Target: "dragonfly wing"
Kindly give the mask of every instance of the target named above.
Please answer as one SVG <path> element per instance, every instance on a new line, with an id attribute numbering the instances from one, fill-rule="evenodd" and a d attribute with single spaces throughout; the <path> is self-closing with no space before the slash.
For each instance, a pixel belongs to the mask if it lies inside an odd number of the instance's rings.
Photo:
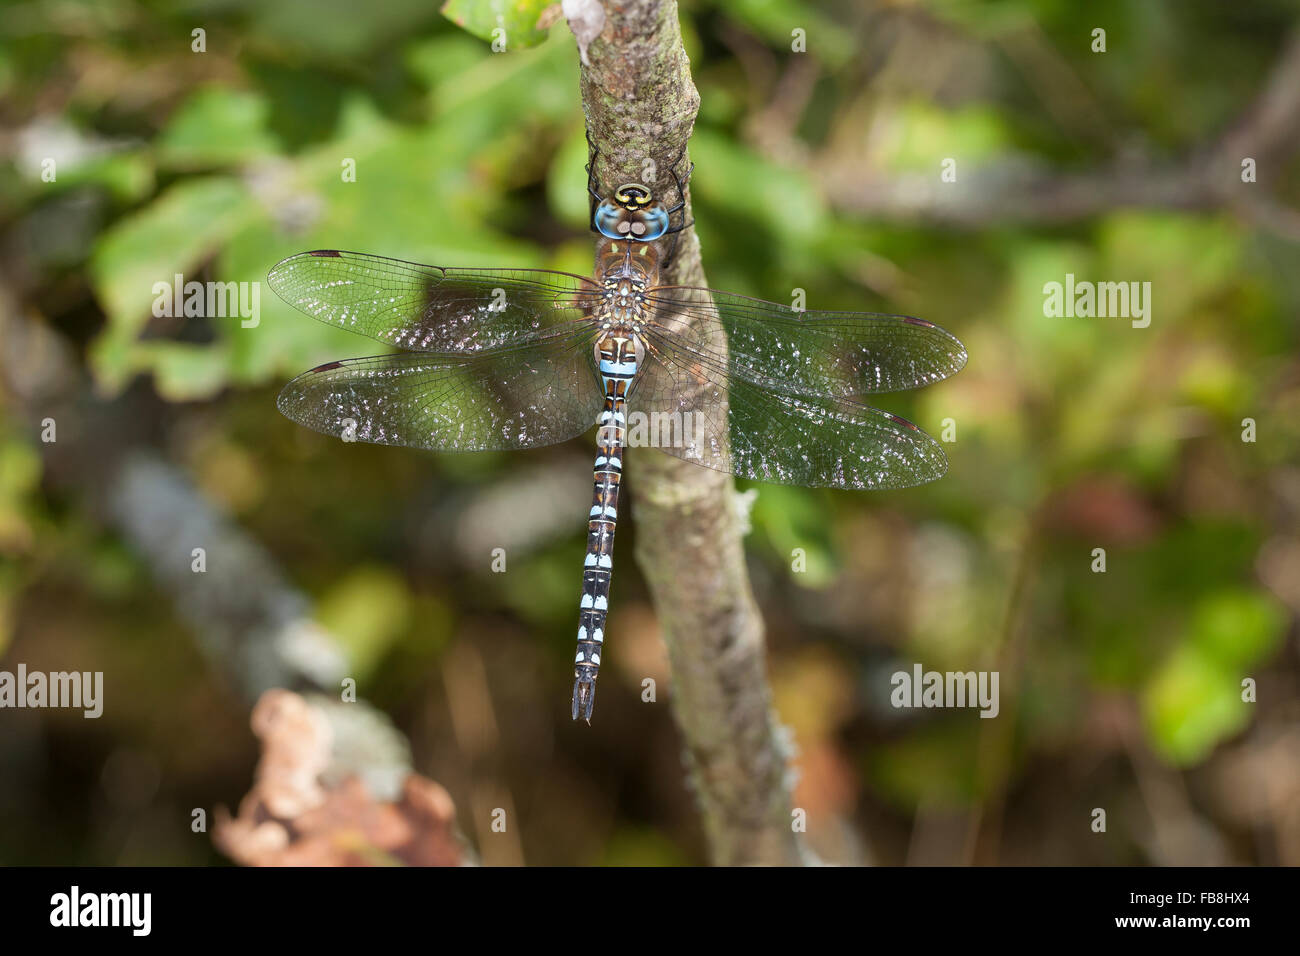
<path id="1" fill-rule="evenodd" d="M 916 426 L 890 413 L 839 398 L 802 396 L 775 391 L 726 370 L 653 331 L 646 336 L 647 358 L 630 397 L 629 444 L 638 444 L 638 438 L 680 458 L 746 478 L 779 484 L 854 489 L 905 488 L 933 481 L 946 473 L 947 459 L 939 444 Z M 646 428 L 639 437 L 636 428 Z"/>
<path id="2" fill-rule="evenodd" d="M 575 437 L 595 425 L 602 406 L 593 349 L 594 330 L 584 329 L 540 343 L 472 355 L 402 353 L 332 362 L 298 376 L 282 389 L 276 405 L 291 420 L 323 433 L 350 440 L 442 451 L 472 451 L 532 448 L 556 443 Z"/>
<path id="3" fill-rule="evenodd" d="M 968 356 L 961 342 L 938 325 L 908 316 L 861 312 L 798 311 L 780 304 L 712 290 L 683 287 L 661 287 L 646 294 L 655 314 L 651 324 L 679 339 L 693 351 L 727 366 L 733 376 L 789 394 L 817 397 L 849 398 L 859 395 L 901 391 L 937 382 L 961 370 Z"/>
<path id="4" fill-rule="evenodd" d="M 277 264 L 268 275 L 268 284 L 287 303 L 325 323 L 345 328 L 409 351 L 471 353 L 533 342 L 566 332 L 586 321 L 586 311 L 600 292 L 592 280 L 566 273 L 523 269 L 459 269 L 430 266 L 364 254 L 334 250 L 321 250 L 292 256 Z"/>

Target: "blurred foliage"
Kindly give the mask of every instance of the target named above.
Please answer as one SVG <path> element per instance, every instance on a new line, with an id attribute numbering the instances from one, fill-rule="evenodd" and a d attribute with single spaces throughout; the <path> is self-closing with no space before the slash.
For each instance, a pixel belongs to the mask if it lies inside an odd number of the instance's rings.
<path id="1" fill-rule="evenodd" d="M 903 311 L 939 322 L 966 342 L 972 363 L 950 383 L 880 401 L 938 435 L 953 420 L 950 475 L 925 489 L 874 495 L 755 485 L 749 567 L 768 622 L 776 706 L 795 737 L 811 841 L 829 859 L 915 860 L 950 813 L 1003 813 L 1000 860 L 1116 864 L 1155 859 L 1142 810 L 1150 774 L 1187 776 L 1196 795 L 1184 812 L 1217 828 L 1227 860 L 1300 863 L 1298 836 L 1240 793 L 1295 784 L 1295 754 L 1273 782 L 1240 778 L 1232 761 L 1295 724 L 1295 622 L 1300 592 L 1300 285 L 1295 243 L 1226 213 L 1119 209 L 1098 218 L 1038 229 L 995 221 L 964 230 L 865 219 L 825 186 L 822 169 L 852 161 L 865 177 L 1030 161 L 1063 171 L 1091 168 L 1137 149 L 1168 160 L 1187 155 L 1239 117 L 1261 85 L 1295 12 L 1284 0 L 1240 4 L 931 0 L 914 3 L 686 2 L 682 24 L 703 106 L 691 147 L 694 213 L 707 273 L 716 287 L 786 302 L 801 287 L 811 307 Z M 277 260 L 306 249 L 342 248 L 443 265 L 591 269 L 577 51 L 564 22 L 538 30 L 543 2 L 351 3 L 334 0 L 162 4 L 153 0 L 64 0 L 10 5 L 0 13 L 0 95 L 6 135 L 0 191 L 9 297 L 68 344 L 104 403 L 145 395 L 157 443 L 206 495 L 267 546 L 345 649 L 362 692 L 409 731 L 421 771 L 451 789 L 472 839 L 482 841 L 484 793 L 512 793 L 528 862 L 673 864 L 704 859 L 667 709 L 639 703 L 645 674 L 672 686 L 634 560 L 636 463 L 628 464 L 632 519 L 620 526 L 609 661 L 594 730 L 569 726 L 567 696 L 588 478 L 555 496 L 452 542 L 448 530 L 498 483 L 589 456 L 587 443 L 515 455 L 437 456 L 338 444 L 297 430 L 274 413 L 276 385 L 311 365 L 374 350 L 374 344 L 303 317 L 262 287 L 259 320 L 151 317 L 155 283 L 173 278 L 259 283 Z M 29 816 L 25 832 L 0 832 L 0 859 L 95 863 L 210 859 L 167 815 L 239 799 L 254 761 L 244 703 L 201 656 L 159 586 L 78 494 L 45 482 L 38 421 L 9 400 L 0 406 L 0 647 L 5 665 L 103 667 L 123 704 L 90 728 L 57 714 L 8 734 L 0 807 Z M 917 661 L 934 670 L 1000 670 L 1003 715 L 987 722 L 971 711 L 893 711 L 888 675 Z M 1154 320 L 1045 318 L 1043 286 L 1070 273 L 1082 280 L 1151 282 Z M 545 515 L 573 515 L 573 522 L 511 547 L 507 574 L 490 573 L 494 537 Z M 1087 832 L 1095 805 L 1116 820 L 1107 839 Z M 1282 197 L 1300 201 L 1294 164 L 1280 182 Z M 1090 52 L 1096 26 L 1108 29 L 1108 52 Z M 1258 682 L 1258 703 L 1242 702 L 1243 679 Z M 807 54 L 791 54 L 792 30 L 805 31 Z M 492 30 L 505 29 L 506 52 L 491 52 Z"/>
<path id="2" fill-rule="evenodd" d="M 446 0 L 441 9 L 444 16 L 476 37 L 493 42 L 502 53 L 514 43 L 524 47 L 535 46 L 546 39 L 547 32 L 539 26 L 539 21 L 547 7 L 551 6 L 549 0 L 516 0 L 512 3 L 505 0 Z"/>

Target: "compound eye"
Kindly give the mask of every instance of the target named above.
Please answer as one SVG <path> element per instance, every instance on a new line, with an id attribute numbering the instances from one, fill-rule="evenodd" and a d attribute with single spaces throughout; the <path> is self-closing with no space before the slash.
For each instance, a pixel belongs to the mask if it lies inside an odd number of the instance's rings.
<path id="1" fill-rule="evenodd" d="M 638 223 L 644 227 L 637 237 L 644 241 L 651 241 L 659 238 L 666 234 L 670 226 L 668 213 L 660 208 L 651 210 L 645 212 L 646 219 L 645 223 Z"/>
<path id="2" fill-rule="evenodd" d="M 597 208 L 594 215 L 594 224 L 600 233 L 609 238 L 620 238 L 618 229 L 626 223 L 620 221 L 621 212 L 606 202 L 602 202 Z M 626 235 L 626 229 L 622 234 Z"/>

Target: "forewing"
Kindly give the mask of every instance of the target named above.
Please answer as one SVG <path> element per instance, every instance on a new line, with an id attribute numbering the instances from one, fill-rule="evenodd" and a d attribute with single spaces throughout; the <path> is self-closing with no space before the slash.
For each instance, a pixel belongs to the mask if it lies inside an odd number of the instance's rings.
<path id="1" fill-rule="evenodd" d="M 780 304 L 712 290 L 683 287 L 661 287 L 646 294 L 653 313 L 650 325 L 672 336 L 686 348 L 749 382 L 792 395 L 841 398 L 906 390 L 937 382 L 959 371 L 968 359 L 962 343 L 938 325 L 909 316 L 862 312 L 798 311 Z"/>
<path id="2" fill-rule="evenodd" d="M 465 269 L 430 266 L 364 254 L 334 250 L 321 250 L 292 256 L 276 265 L 267 276 L 271 288 L 287 303 L 325 323 L 354 331 L 411 352 L 472 353 L 534 342 L 565 333 L 587 321 L 585 313 L 599 292 L 590 279 L 566 273 L 523 269 Z"/>

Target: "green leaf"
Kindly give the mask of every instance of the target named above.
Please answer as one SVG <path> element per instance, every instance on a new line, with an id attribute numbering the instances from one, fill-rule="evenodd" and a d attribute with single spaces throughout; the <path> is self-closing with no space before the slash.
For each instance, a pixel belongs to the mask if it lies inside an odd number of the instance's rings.
<path id="1" fill-rule="evenodd" d="M 857 52 L 852 31 L 843 28 L 833 20 L 815 9 L 817 5 L 801 3 L 797 0 L 733 0 L 727 7 L 727 17 L 738 19 L 753 29 L 777 50 L 787 52 L 792 51 L 797 30 L 807 50 L 814 51 L 819 61 L 831 66 L 842 65 Z"/>
<path id="2" fill-rule="evenodd" d="M 753 528 L 770 546 L 795 583 L 802 587 L 815 590 L 830 587 L 839 572 L 839 560 L 831 541 L 829 516 L 822 502 L 810 497 L 799 489 L 778 485 L 761 485 L 749 515 Z M 801 570 L 795 571 L 796 548 L 802 552 L 799 556 Z"/>
<path id="3" fill-rule="evenodd" d="M 155 172 L 152 159 L 143 150 L 130 150 L 100 155 L 75 164 L 60 166 L 57 181 L 42 186 L 51 191 L 61 191 L 91 186 L 101 186 L 120 203 L 137 203 L 155 189 Z"/>
<path id="4" fill-rule="evenodd" d="M 1183 212 L 1114 212 L 1099 224 L 1097 239 L 1099 276 L 1110 280 L 1149 281 L 1153 290 L 1152 321 L 1172 324 L 1198 301 L 1211 300 L 1239 280 L 1244 247 L 1241 231 L 1212 219 Z"/>
<path id="5" fill-rule="evenodd" d="M 230 361 L 230 350 L 220 345 L 199 345 L 161 340 L 139 342 L 129 353 L 132 363 L 132 372 L 153 372 L 157 394 L 169 401 L 193 401 L 214 397 L 224 388 L 229 377 Z"/>
<path id="6" fill-rule="evenodd" d="M 967 106 L 953 110 L 942 109 L 920 99 L 914 99 L 900 105 L 881 133 L 874 137 L 878 142 L 874 146 L 879 152 L 886 168 L 899 171 L 920 170 L 937 175 L 944 159 L 960 156 L 959 173 L 975 168 L 1003 154 L 1008 138 L 1003 117 L 994 109 L 983 106 Z"/>
<path id="7" fill-rule="evenodd" d="M 1220 591 L 1202 600 L 1192 612 L 1188 641 L 1174 652 L 1148 684 L 1143 695 L 1143 716 L 1156 749 L 1175 764 L 1192 764 L 1204 759 L 1218 743 L 1247 726 L 1254 706 L 1241 700 L 1241 681 L 1249 675 L 1249 668 L 1275 649 L 1282 640 L 1287 615 L 1274 599 L 1264 593 L 1236 589 Z"/>
<path id="8" fill-rule="evenodd" d="M 1219 742 L 1244 728 L 1251 718 L 1251 704 L 1241 701 L 1239 676 L 1224 670 L 1199 649 L 1189 645 L 1181 648 L 1173 654 L 1145 689 L 1142 699 L 1143 719 L 1155 750 L 1170 762 L 1179 765 L 1192 765 L 1204 760 Z"/>
<path id="9" fill-rule="evenodd" d="M 138 214 L 122 220 L 101 239 L 93 253 L 90 270 L 95 291 L 114 330 L 135 335 L 149 318 L 155 282 L 170 282 L 176 273 L 181 273 L 214 254 L 241 223 L 257 210 L 243 185 L 231 178 L 209 178 L 179 183 Z"/>
<path id="10" fill-rule="evenodd" d="M 410 594 L 402 577 L 387 567 L 372 566 L 358 569 L 333 588 L 318 604 L 317 620 L 338 637 L 348 654 L 351 674 L 364 681 L 369 677 L 384 655 L 401 637 L 410 622 L 412 610 Z"/>
<path id="11" fill-rule="evenodd" d="M 1242 590 L 1223 590 L 1206 598 L 1196 607 L 1191 624 L 1191 641 L 1207 658 L 1215 661 L 1227 670 L 1243 670 L 1261 660 L 1281 643 L 1286 622 L 1286 613 L 1276 600 L 1264 592 Z"/>
<path id="12" fill-rule="evenodd" d="M 949 719 L 919 727 L 907 734 L 874 749 L 865 760 L 866 774 L 871 783 L 887 801 L 899 807 L 914 809 L 922 805 L 932 808 L 964 808 L 978 798 L 981 792 L 977 754 L 978 719 Z"/>
<path id="13" fill-rule="evenodd" d="M 692 194 L 770 232 L 777 242 L 794 247 L 816 240 L 825 228 L 828 218 L 826 202 L 810 176 L 762 158 L 752 150 L 738 146 L 734 140 L 707 129 L 697 129 L 690 145 L 690 158 L 698 164 L 692 179 Z"/>
<path id="14" fill-rule="evenodd" d="M 173 353 L 143 346 L 136 340 L 151 318 L 157 283 L 172 284 L 177 273 L 189 281 L 196 278 L 192 270 L 214 255 L 241 226 L 262 213 L 240 182 L 225 178 L 206 178 L 179 183 L 138 214 L 122 220 L 101 239 L 93 253 L 90 268 L 93 286 L 109 322 L 91 349 L 90 361 L 100 386 L 113 392 L 125 386 L 134 374 L 151 368 L 150 358 Z M 197 386 L 198 393 L 209 394 L 214 384 L 207 378 Z M 204 366 L 211 372 L 210 359 Z M 169 321 L 185 322 L 181 317 Z"/>
<path id="15" fill-rule="evenodd" d="M 543 10 L 553 5 L 553 0 L 446 0 L 441 9 L 442 14 L 458 26 L 475 36 L 494 43 L 504 51 L 517 47 L 529 47 L 539 45 L 547 36 L 547 30 L 538 27 Z"/>
<path id="16" fill-rule="evenodd" d="M 588 158 L 588 148 L 583 125 L 574 126 L 560 147 L 548 171 L 546 185 L 547 202 L 561 221 L 578 229 L 586 229 L 590 222 L 585 166 Z M 589 248 L 587 260 L 591 259 Z"/>
<path id="17" fill-rule="evenodd" d="M 175 113 L 157 141 L 163 165 L 185 167 L 231 165 L 278 152 L 277 138 L 266 129 L 270 108 L 265 98 L 257 93 L 211 87 L 196 93 Z"/>
<path id="18" fill-rule="evenodd" d="M 387 0 L 360 6 L 353 0 L 280 0 L 274 3 L 247 3 L 252 19 L 242 34 L 256 39 L 265 48 L 297 63 L 336 58 L 344 59 L 361 57 L 392 44 L 396 39 L 413 36 L 423 31 L 436 17 L 428 0 Z"/>
<path id="19" fill-rule="evenodd" d="M 42 458 L 28 442 L 19 437 L 6 434 L 7 430 L 0 422 L 0 555 L 15 555 L 27 551 L 35 542 L 37 536 L 34 521 L 34 498 L 39 489 L 43 464 Z M 4 650 L 6 638 L 4 615 L 3 588 L 0 588 L 0 653 Z"/>

